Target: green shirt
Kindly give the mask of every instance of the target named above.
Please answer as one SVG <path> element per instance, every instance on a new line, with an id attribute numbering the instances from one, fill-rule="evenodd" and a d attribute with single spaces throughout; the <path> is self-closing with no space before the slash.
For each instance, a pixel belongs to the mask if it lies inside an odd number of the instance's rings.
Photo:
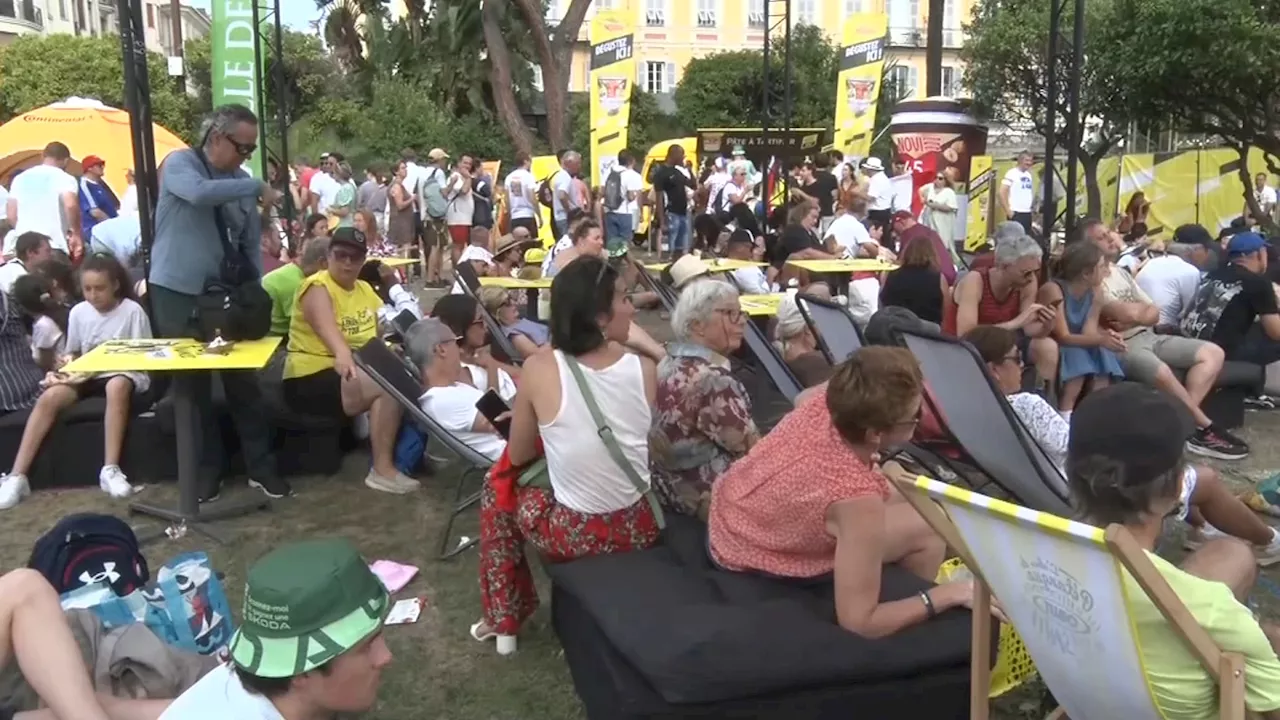
<path id="1" fill-rule="evenodd" d="M 262 285 L 272 300 L 272 313 L 270 334 L 274 336 L 288 336 L 292 312 L 297 292 L 304 279 L 303 271 L 296 263 L 290 263 L 268 273 L 262 278 Z"/>

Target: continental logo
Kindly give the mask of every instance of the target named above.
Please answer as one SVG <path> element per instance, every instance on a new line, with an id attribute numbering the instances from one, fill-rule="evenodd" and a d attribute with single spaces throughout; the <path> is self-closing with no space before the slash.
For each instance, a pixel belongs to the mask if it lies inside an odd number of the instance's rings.
<path id="1" fill-rule="evenodd" d="M 86 114 L 81 116 L 69 117 L 60 116 L 56 117 L 31 115 L 26 115 L 21 118 L 25 122 L 54 123 L 73 123 L 82 122 L 91 116 Z"/>

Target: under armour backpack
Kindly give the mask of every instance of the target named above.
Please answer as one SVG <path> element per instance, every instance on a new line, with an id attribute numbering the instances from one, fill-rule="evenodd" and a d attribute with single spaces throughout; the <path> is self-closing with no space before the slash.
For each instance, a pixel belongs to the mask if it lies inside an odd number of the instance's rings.
<path id="1" fill-rule="evenodd" d="M 132 528 L 122 520 L 114 516 L 91 513 L 67 515 L 36 541 L 27 566 L 42 573 L 60 595 L 95 582 L 107 582 L 119 596 L 125 596 L 146 585 L 150 579 L 149 569 Z"/>
<path id="2" fill-rule="evenodd" d="M 604 191 L 604 206 L 607 211 L 612 212 L 616 212 L 625 206 L 626 200 L 622 186 L 622 170 L 615 167 L 610 172 L 606 180 Z"/>

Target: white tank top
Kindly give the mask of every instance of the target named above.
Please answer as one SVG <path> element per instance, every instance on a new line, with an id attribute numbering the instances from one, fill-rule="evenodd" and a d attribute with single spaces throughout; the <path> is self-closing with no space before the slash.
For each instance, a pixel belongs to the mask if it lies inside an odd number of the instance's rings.
<path id="1" fill-rule="evenodd" d="M 554 350 L 561 387 L 559 411 L 551 422 L 540 426 L 550 479 L 556 501 L 572 510 L 588 514 L 605 514 L 629 507 L 641 500 L 641 494 L 614 460 L 599 437 L 597 427 L 561 351 Z M 640 357 L 629 353 L 606 369 L 596 370 L 580 364 L 585 380 L 625 456 L 640 478 L 649 483 L 649 455 L 648 436 L 651 420 L 651 410 L 646 396 Z"/>

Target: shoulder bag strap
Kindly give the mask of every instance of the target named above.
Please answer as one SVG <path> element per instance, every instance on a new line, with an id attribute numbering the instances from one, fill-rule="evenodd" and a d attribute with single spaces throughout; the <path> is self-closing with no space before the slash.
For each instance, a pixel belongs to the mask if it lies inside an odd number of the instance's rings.
<path id="1" fill-rule="evenodd" d="M 213 213 L 215 222 L 224 253 L 224 256 L 229 259 L 234 259 L 234 248 L 230 241 L 229 232 L 221 211 L 221 206 L 214 206 Z M 213 180 L 213 171 L 203 151 L 199 149 L 193 150 L 196 154 L 204 168 L 209 179 Z"/>
<path id="2" fill-rule="evenodd" d="M 597 427 L 598 435 L 612 459 L 628 478 L 638 492 L 642 494 L 649 503 L 659 529 L 665 528 L 664 514 L 650 484 L 641 478 L 624 454 L 613 435 L 613 431 L 605 419 L 597 403 L 578 362 L 566 353 L 562 355 L 584 399 L 586 405 Z"/>

